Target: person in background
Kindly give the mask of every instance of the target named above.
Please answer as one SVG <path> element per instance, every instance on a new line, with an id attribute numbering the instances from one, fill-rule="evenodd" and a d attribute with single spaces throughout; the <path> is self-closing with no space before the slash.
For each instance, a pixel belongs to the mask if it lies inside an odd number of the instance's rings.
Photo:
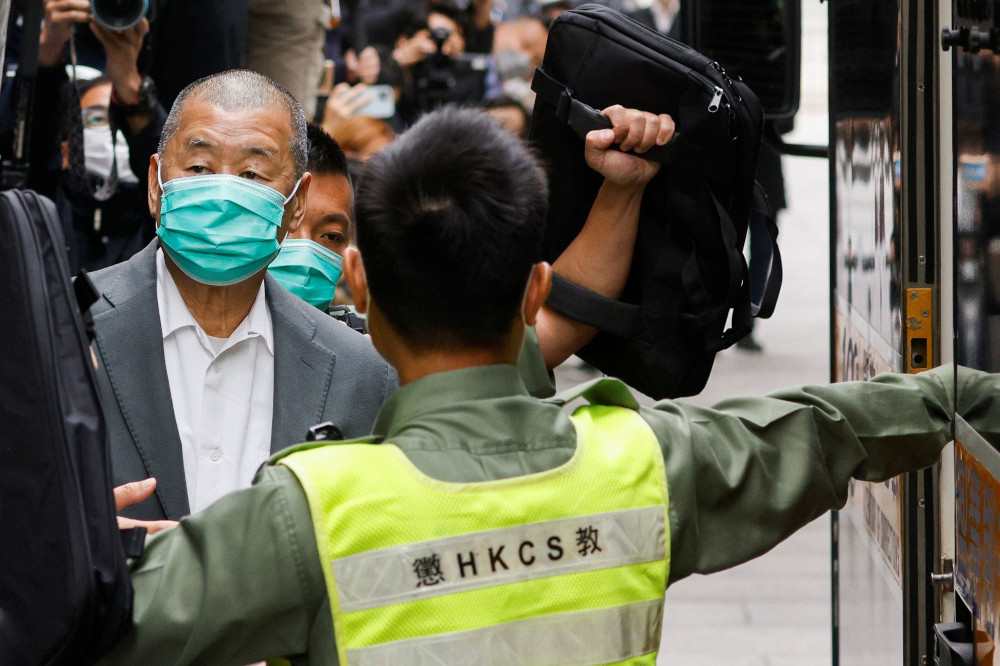
<path id="1" fill-rule="evenodd" d="M 353 236 L 352 191 L 347 159 L 337 142 L 318 126 L 310 124 L 307 129 L 309 144 L 309 156 L 307 168 L 312 177 L 305 213 L 298 228 L 286 237 L 281 250 L 269 266 L 269 273 L 284 287 L 310 304 L 327 312 L 336 297 L 336 289 L 342 274 L 343 256 Z"/>
<path id="2" fill-rule="evenodd" d="M 35 89 L 35 108 L 48 110 L 33 115 L 28 186 L 55 200 L 68 244 L 71 271 L 83 268 L 91 272 L 129 258 L 150 241 L 154 233 L 145 202 L 147 159 L 155 149 L 159 129 L 166 115 L 155 98 L 155 87 L 138 73 L 136 63 L 143 40 L 149 29 L 146 19 L 127 31 L 111 32 L 90 21 L 89 0 L 45 0 L 45 19 L 39 42 L 39 66 Z M 66 66 L 68 46 L 75 30 L 86 30 L 104 51 L 105 74 L 94 79 L 69 82 L 75 68 Z"/>
<path id="3" fill-rule="evenodd" d="M 523 16 L 497 25 L 493 45 L 493 57 L 504 94 L 518 100 L 525 109 L 533 109 L 535 94 L 529 86 L 536 67 L 541 66 L 548 34 L 544 25 L 538 18 Z"/>
<path id="4" fill-rule="evenodd" d="M 340 146 L 349 159 L 364 162 L 395 139 L 395 133 L 389 124 L 381 120 L 364 116 L 353 116 L 342 121 L 330 133 Z"/>
<path id="5" fill-rule="evenodd" d="M 264 74 L 289 91 L 303 107 L 307 120 L 315 116 L 317 92 L 323 69 L 326 32 L 330 26 L 332 15 L 330 0 L 249 0 L 248 7 L 246 68 Z"/>
<path id="6" fill-rule="evenodd" d="M 530 127 L 530 117 L 524 106 L 518 100 L 506 95 L 502 95 L 486 103 L 485 110 L 500 123 L 502 127 L 518 137 L 527 139 Z"/>

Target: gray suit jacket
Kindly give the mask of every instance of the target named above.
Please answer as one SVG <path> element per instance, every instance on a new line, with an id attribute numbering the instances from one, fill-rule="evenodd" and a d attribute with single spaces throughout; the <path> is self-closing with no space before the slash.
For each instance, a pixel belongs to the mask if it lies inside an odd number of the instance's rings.
<path id="1" fill-rule="evenodd" d="M 154 476 L 158 483 L 155 496 L 120 513 L 140 519 L 177 519 L 190 513 L 184 471 L 181 443 L 174 415 L 164 357 L 156 291 L 156 240 L 129 260 L 90 275 L 103 296 L 93 308 L 96 336 L 94 347 L 100 362 L 98 381 L 109 435 L 114 485 Z M 309 426 L 325 421 L 333 421 L 347 438 L 368 435 L 381 404 L 398 386 L 397 374 L 377 353 L 369 340 L 289 293 L 268 275 L 265 279 L 265 296 L 272 318 L 275 346 L 274 376 L 275 382 L 271 445 L 272 453 L 304 440 Z"/>

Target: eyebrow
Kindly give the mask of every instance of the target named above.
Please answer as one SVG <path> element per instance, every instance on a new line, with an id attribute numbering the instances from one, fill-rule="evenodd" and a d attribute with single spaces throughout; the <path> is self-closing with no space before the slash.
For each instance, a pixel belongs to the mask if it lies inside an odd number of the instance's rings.
<path id="1" fill-rule="evenodd" d="M 217 147 L 217 144 L 201 137 L 193 137 L 187 140 L 186 145 L 187 149 L 212 149 Z M 249 146 L 240 148 L 240 151 L 263 157 L 271 158 L 276 156 L 276 152 L 269 148 L 261 146 Z"/>
<path id="2" fill-rule="evenodd" d="M 327 215 L 323 218 L 323 222 L 327 223 L 334 222 L 339 222 L 343 223 L 348 226 L 352 225 L 351 221 L 345 214 L 339 213 L 335 213 Z"/>

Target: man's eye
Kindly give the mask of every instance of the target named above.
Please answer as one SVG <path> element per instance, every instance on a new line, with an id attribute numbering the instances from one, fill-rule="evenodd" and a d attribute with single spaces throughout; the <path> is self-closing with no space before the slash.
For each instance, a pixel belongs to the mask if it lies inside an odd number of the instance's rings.
<path id="1" fill-rule="evenodd" d="M 257 173 L 250 171 L 244 171 L 239 175 L 243 178 L 250 180 L 255 180 L 260 177 Z"/>
<path id="2" fill-rule="evenodd" d="M 205 175 L 211 173 L 207 166 L 195 165 L 197 166 L 188 167 L 190 171 L 197 175 Z"/>
<path id="3" fill-rule="evenodd" d="M 339 233 L 330 232 L 322 234 L 322 238 L 336 245 L 340 245 L 346 243 L 346 239 L 343 235 Z"/>

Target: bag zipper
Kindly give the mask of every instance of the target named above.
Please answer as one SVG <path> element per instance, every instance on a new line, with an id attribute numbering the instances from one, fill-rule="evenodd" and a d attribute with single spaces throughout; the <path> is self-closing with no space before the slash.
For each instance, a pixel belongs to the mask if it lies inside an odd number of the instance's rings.
<path id="1" fill-rule="evenodd" d="M 716 60 L 705 63 L 707 57 L 688 46 L 670 37 L 653 30 L 649 27 L 600 5 L 589 4 L 578 7 L 576 11 L 578 15 L 585 16 L 590 13 L 592 17 L 620 28 L 623 23 L 650 38 L 653 43 L 646 43 L 645 46 L 652 48 L 657 44 L 665 45 L 679 54 L 702 62 L 692 63 L 694 66 L 681 62 L 694 76 L 693 78 L 703 85 L 707 91 L 713 93 L 707 109 L 711 113 L 717 113 L 721 107 L 725 109 L 729 120 L 737 120 L 737 114 L 731 103 L 730 98 L 742 104 L 742 97 L 723 67 Z M 706 70 L 715 70 L 725 83 L 728 89 L 723 88 L 710 78 Z M 738 140 L 741 128 L 733 128 L 732 140 Z M 705 68 L 699 72 L 698 66 Z"/>

